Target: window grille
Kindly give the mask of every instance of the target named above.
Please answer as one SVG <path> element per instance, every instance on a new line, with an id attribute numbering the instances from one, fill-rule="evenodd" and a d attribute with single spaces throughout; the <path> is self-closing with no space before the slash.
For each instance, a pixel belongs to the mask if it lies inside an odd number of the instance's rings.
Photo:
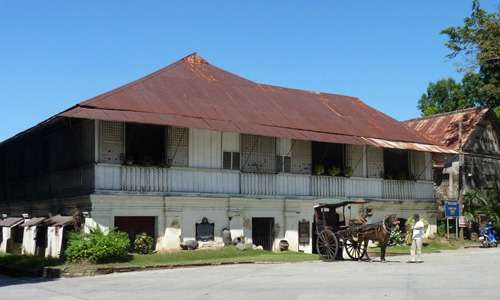
<path id="1" fill-rule="evenodd" d="M 276 139 L 272 137 L 265 137 L 253 135 L 249 135 L 241 134 L 241 169 L 245 172 L 268 173 L 274 173 L 276 170 Z"/>
<path id="2" fill-rule="evenodd" d="M 100 161 L 108 163 L 121 163 L 123 159 L 124 145 L 124 124 L 120 122 L 104 121 L 100 121 L 100 141 L 101 141 L 99 149 L 100 155 Z"/>
<path id="3" fill-rule="evenodd" d="M 104 142 L 109 143 L 120 143 L 122 142 L 123 132 L 123 124 L 118 122 L 102 121 L 101 124 L 101 131 L 102 137 Z"/>
<path id="4" fill-rule="evenodd" d="M 169 166 L 188 166 L 188 158 L 189 154 L 188 150 L 189 138 L 189 128 L 168 127 L 167 140 L 167 162 Z"/>

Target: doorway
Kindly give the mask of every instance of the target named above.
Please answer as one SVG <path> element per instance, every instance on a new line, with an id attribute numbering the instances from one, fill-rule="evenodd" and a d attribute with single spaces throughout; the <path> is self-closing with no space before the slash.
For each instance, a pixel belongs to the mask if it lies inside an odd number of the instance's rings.
<path id="1" fill-rule="evenodd" d="M 124 217 L 115 217 L 114 221 L 114 225 L 119 231 L 126 232 L 128 235 L 132 246 L 134 242 L 137 235 L 144 233 L 151 237 L 155 240 L 156 217 L 138 216 L 131 217 L 127 217 L 123 216 Z"/>
<path id="2" fill-rule="evenodd" d="M 272 245 L 273 247 L 274 237 L 273 231 L 274 227 L 274 218 L 252 218 L 252 236 L 253 244 L 257 246 L 262 246 L 264 250 L 272 251 Z"/>
<path id="3" fill-rule="evenodd" d="M 45 255 L 45 251 L 47 247 L 48 230 L 48 226 L 39 226 L 36 228 L 35 241 L 35 256 L 44 257 Z"/>

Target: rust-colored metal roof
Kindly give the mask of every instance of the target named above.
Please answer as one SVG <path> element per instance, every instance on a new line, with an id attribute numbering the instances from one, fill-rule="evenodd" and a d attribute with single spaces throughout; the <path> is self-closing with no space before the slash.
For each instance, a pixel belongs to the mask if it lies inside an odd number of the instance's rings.
<path id="1" fill-rule="evenodd" d="M 459 150 L 460 144 L 464 145 L 468 140 L 475 127 L 482 119 L 490 108 L 471 108 L 462 110 L 409 120 L 404 122 L 406 125 L 420 133 L 439 145 L 455 150 Z M 459 135 L 459 123 L 462 123 L 462 137 L 460 142 Z"/>
<path id="2" fill-rule="evenodd" d="M 434 144 L 394 119 L 368 106 L 358 99 L 353 97 L 299 90 L 256 83 L 225 71 L 212 65 L 196 54 L 192 54 L 171 65 L 129 84 L 81 103 L 59 115 L 65 117 L 144 123 L 206 129 L 318 141 L 352 144 L 378 144 L 366 140 L 372 138 L 382 140 L 406 143 L 411 148 L 411 143 L 429 145 Z M 448 151 L 439 147 L 431 149 L 436 152 Z"/>
<path id="3" fill-rule="evenodd" d="M 56 215 L 45 220 L 44 223 L 45 224 L 48 226 L 63 226 L 70 225 L 74 224 L 75 220 L 72 216 L 68 216 Z"/>
<path id="4" fill-rule="evenodd" d="M 35 217 L 28 220 L 20 226 L 25 227 L 36 226 L 44 222 L 47 218 L 43 217 Z"/>
<path id="5" fill-rule="evenodd" d="M 24 222 L 24 218 L 20 217 L 6 217 L 8 218 L 0 219 L 0 227 L 12 227 L 20 224 Z"/>

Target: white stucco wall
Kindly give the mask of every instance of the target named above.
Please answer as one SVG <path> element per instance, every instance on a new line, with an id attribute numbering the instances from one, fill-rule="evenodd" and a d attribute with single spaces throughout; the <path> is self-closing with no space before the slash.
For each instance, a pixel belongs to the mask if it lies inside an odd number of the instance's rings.
<path id="1" fill-rule="evenodd" d="M 36 238 L 37 227 L 35 226 L 26 226 L 28 227 L 24 227 L 23 239 L 22 250 L 22 254 L 25 255 L 34 255 L 36 251 L 36 242 L 35 238 Z"/>
<path id="2" fill-rule="evenodd" d="M 64 231 L 62 227 L 50 226 L 49 226 L 47 230 L 47 247 L 45 253 L 45 257 L 49 257 L 56 258 L 60 257 L 63 238 Z"/>
<path id="3" fill-rule="evenodd" d="M 8 242 L 11 237 L 11 228 L 9 227 L 0 227 L 0 228 L 2 231 L 2 240 L 0 244 L 0 252 L 5 253 L 7 252 L 7 248 Z"/>
<path id="4" fill-rule="evenodd" d="M 170 196 L 110 195 L 93 195 L 91 199 L 93 208 L 91 218 L 86 220 L 86 224 L 97 224 L 104 228 L 114 227 L 114 216 L 151 216 L 157 218 L 157 250 L 161 251 L 178 250 L 182 241 L 196 239 L 195 224 L 200 222 L 205 216 L 214 226 L 215 242 L 222 243 L 221 230 L 229 225 L 233 239 L 243 235 L 246 243 L 252 243 L 252 218 L 262 217 L 273 218 L 275 226 L 279 228 L 274 239 L 273 250 L 279 250 L 279 241 L 285 239 L 289 242 L 291 251 L 312 252 L 312 231 L 310 235 L 310 244 L 298 245 L 298 222 L 304 220 L 309 221 L 311 231 L 313 222 L 313 206 L 319 202 L 340 201 L 335 199 L 326 200 L 269 198 L 261 199 L 246 197 Z M 379 221 L 387 215 L 396 213 L 400 218 L 407 218 L 418 212 L 431 223 L 431 231 L 435 233 L 435 204 L 431 202 L 405 201 L 377 201 L 368 203 L 364 206 L 372 209 L 373 215 L 368 221 L 373 222 Z M 358 206 L 353 206 L 351 213 L 352 218 L 357 218 L 360 210 Z M 346 219 L 349 220 L 349 213 L 346 208 Z"/>

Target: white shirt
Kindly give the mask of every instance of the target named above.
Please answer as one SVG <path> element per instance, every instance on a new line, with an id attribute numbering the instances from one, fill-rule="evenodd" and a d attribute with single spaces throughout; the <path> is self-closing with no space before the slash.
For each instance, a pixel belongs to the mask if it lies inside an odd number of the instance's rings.
<path id="1" fill-rule="evenodd" d="M 418 222 L 417 221 L 413 227 L 413 234 L 412 239 L 423 239 L 424 235 L 424 224 L 420 219 Z"/>

